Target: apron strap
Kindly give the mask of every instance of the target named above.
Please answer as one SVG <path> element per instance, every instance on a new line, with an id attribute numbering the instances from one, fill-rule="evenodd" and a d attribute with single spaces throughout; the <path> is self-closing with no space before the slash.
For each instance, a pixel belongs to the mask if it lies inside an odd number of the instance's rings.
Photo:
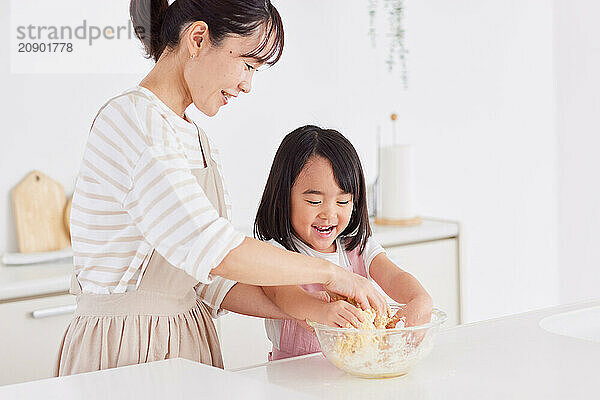
<path id="1" fill-rule="evenodd" d="M 351 251 L 345 251 L 348 259 L 351 271 L 362 276 L 366 278 L 367 276 L 366 267 L 364 261 L 364 257 L 360 253 L 360 245 Z"/>
<path id="2" fill-rule="evenodd" d="M 74 272 L 71 276 L 70 293 L 70 294 L 78 296 L 82 293 L 82 289 L 80 284 Z"/>
<path id="3" fill-rule="evenodd" d="M 201 129 L 197 127 L 201 150 L 203 156 L 203 160 L 205 164 L 206 167 L 215 164 L 214 160 L 212 159 L 211 152 L 210 144 L 208 139 L 206 135 Z"/>

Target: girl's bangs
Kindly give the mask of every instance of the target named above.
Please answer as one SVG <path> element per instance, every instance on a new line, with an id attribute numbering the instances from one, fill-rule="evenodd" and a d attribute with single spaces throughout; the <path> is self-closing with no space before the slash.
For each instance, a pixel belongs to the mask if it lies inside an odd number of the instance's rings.
<path id="1" fill-rule="evenodd" d="M 359 196 L 358 190 L 359 191 L 357 182 L 354 181 L 355 171 L 351 170 L 345 172 L 344 167 L 332 165 L 332 168 L 334 173 L 334 177 L 337 183 L 341 190 L 348 194 L 352 194 L 355 199 Z"/>
<path id="2" fill-rule="evenodd" d="M 344 146 L 338 146 L 333 142 L 326 140 L 319 152 L 321 156 L 325 158 L 330 162 L 336 182 L 342 191 L 353 195 L 356 201 L 360 195 L 360 180 L 361 172 L 354 162 L 359 162 L 350 147 Z"/>

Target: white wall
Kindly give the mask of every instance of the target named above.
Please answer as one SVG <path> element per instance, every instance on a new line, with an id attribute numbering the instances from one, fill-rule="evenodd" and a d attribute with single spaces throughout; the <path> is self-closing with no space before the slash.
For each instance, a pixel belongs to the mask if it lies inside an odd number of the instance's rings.
<path id="1" fill-rule="evenodd" d="M 557 270 L 556 137 L 553 117 L 554 113 L 552 18 L 552 3 L 541 0 L 517 1 L 460 1 L 410 1 L 407 9 L 410 56 L 411 91 L 399 97 L 398 107 L 403 115 L 404 130 L 409 132 L 418 146 L 418 199 L 424 214 L 455 218 L 463 223 L 463 282 L 466 321 L 475 320 L 547 306 L 557 302 Z"/>
<path id="2" fill-rule="evenodd" d="M 600 225 L 600 189 L 598 184 L 600 137 L 600 55 L 600 29 L 597 18 L 600 13 L 600 3 L 592 0 L 555 0 L 555 25 L 557 93 L 558 108 L 557 123 L 559 150 L 559 218 L 560 302 L 571 302 L 598 297 L 600 284 L 600 249 L 597 230 Z"/>
<path id="3" fill-rule="evenodd" d="M 237 98 L 211 120 L 192 110 L 192 115 L 223 150 L 227 183 L 234 199 L 234 222 L 239 227 L 250 225 L 276 148 L 284 134 L 303 123 L 315 123 L 341 130 L 355 144 L 365 167 L 368 181 L 375 179 L 376 125 L 389 134 L 388 116 L 393 110 L 400 113 L 399 127 L 405 138 L 418 146 L 417 179 L 420 214 L 462 221 L 464 238 L 463 281 L 466 322 L 552 305 L 558 302 L 556 142 L 554 111 L 552 3 L 543 0 L 481 1 L 407 0 L 406 19 L 410 89 L 403 92 L 397 75 L 387 75 L 386 48 L 370 48 L 366 2 L 358 0 L 281 0 L 275 2 L 284 18 L 287 40 L 284 58 L 271 70 L 256 75 L 252 94 Z M 106 98 L 138 82 L 144 71 L 140 68 L 139 74 L 85 75 L 10 75 L 6 62 L 8 50 L 3 39 L 0 46 L 0 85 L 3 89 L 2 108 L 5 133 L 0 136 L 3 169 L 0 180 L 4 211 L 0 215 L 0 251 L 17 249 L 8 191 L 30 170 L 37 167 L 64 184 L 67 192 L 71 193 L 91 118 Z M 0 4 L 0 32 L 5 39 L 9 33 L 6 21 L 6 1 Z"/>
<path id="4" fill-rule="evenodd" d="M 10 194 L 11 189 L 31 170 L 38 169 L 64 185 L 68 195 L 72 192 L 91 121 L 98 109 L 108 97 L 127 87 L 143 76 L 142 71 L 137 74 L 29 74 L 11 73 L 11 60 L 16 54 L 10 46 L 10 39 L 15 36 L 11 18 L 12 9 L 17 1 L 0 1 L 0 116 L 3 123 L 0 138 L 1 157 L 0 190 L 1 195 L 0 214 L 0 251 L 17 251 L 17 243 Z M 38 22 L 24 19 L 21 23 L 58 24 L 51 16 Z M 113 8 L 121 14 L 128 12 L 126 1 L 119 5 L 113 1 Z M 56 10 L 57 20 L 62 11 Z M 124 18 L 118 18 L 119 22 L 128 17 L 124 14 Z"/>

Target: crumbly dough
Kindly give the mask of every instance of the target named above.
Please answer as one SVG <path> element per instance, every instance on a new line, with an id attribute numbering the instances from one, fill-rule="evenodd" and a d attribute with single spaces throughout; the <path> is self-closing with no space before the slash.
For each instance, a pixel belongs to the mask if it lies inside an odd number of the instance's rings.
<path id="1" fill-rule="evenodd" d="M 357 327 L 361 330 L 351 330 L 333 333 L 322 338 L 321 346 L 328 359 L 339 368 L 355 375 L 366 377 L 389 377 L 403 375 L 425 355 L 431 351 L 432 345 L 431 335 L 426 335 L 423 341 L 417 342 L 413 334 L 408 332 L 402 332 L 387 333 L 383 328 L 401 328 L 405 326 L 405 317 L 402 316 L 404 310 L 399 310 L 394 316 L 384 315 L 378 315 L 372 310 L 361 311 L 366 320 Z M 334 295 L 331 300 L 345 300 L 356 306 L 356 302 Z"/>
<path id="2" fill-rule="evenodd" d="M 386 315 L 377 314 L 372 310 L 362 310 L 358 303 L 355 300 L 335 294 L 330 294 L 331 301 L 343 300 L 348 302 L 359 309 L 361 313 L 364 317 L 365 321 L 359 324 L 358 329 L 382 329 L 386 328 L 388 329 L 395 328 L 399 321 L 405 321 L 405 317 L 400 315 L 400 310 L 394 315 L 392 315 L 389 306 Z M 348 328 L 352 327 L 349 323 Z"/>
<path id="3" fill-rule="evenodd" d="M 342 358 L 355 353 L 359 350 L 369 346 L 384 349 L 387 345 L 381 335 L 376 335 L 375 332 L 371 333 L 368 332 L 363 334 L 346 334 L 340 335 L 337 339 L 333 350 Z M 355 300 L 334 295 L 332 298 L 333 301 L 340 300 L 344 300 L 359 308 L 364 320 L 356 328 L 362 330 L 390 329 L 396 327 L 400 321 L 404 327 L 404 317 L 400 317 L 398 314 L 391 316 L 391 310 L 388 306 L 388 311 L 385 315 L 377 314 L 373 309 L 364 310 L 360 309 L 359 305 Z M 349 323 L 348 328 L 352 327 Z"/>

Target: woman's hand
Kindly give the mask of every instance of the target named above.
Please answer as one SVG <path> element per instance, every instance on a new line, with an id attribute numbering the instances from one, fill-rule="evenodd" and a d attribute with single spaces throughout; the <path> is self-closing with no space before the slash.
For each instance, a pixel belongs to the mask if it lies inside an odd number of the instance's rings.
<path id="1" fill-rule="evenodd" d="M 341 267 L 337 267 L 332 279 L 324 285 L 326 289 L 333 292 L 356 300 L 363 310 L 374 308 L 377 313 L 381 315 L 386 315 L 387 311 L 387 304 L 384 297 L 374 286 L 374 285 L 365 278 L 352 272 L 345 270 Z"/>
<path id="2" fill-rule="evenodd" d="M 326 303 L 329 303 L 331 300 L 331 298 L 329 294 L 325 291 L 318 291 L 314 292 L 307 292 L 307 294 L 322 301 Z"/>
<path id="3" fill-rule="evenodd" d="M 309 309 L 306 310 L 310 316 L 309 319 L 322 324 L 335 327 L 347 327 L 349 324 L 357 328 L 360 322 L 364 322 L 364 316 L 358 308 L 343 300 L 331 301 L 330 295 L 324 291 L 309 292 L 308 295 L 319 300 L 319 303 L 311 304 Z M 295 320 L 304 328 L 314 333 L 314 329 L 308 325 L 305 321 L 299 320 Z"/>
<path id="4" fill-rule="evenodd" d="M 358 328 L 360 323 L 364 321 L 364 317 L 359 309 L 347 302 L 342 300 L 338 300 L 330 303 L 324 303 L 320 310 L 315 313 L 315 320 L 322 324 L 335 327 L 347 327 L 352 326 Z"/>
<path id="5" fill-rule="evenodd" d="M 331 299 L 329 295 L 326 291 L 318 291 L 316 292 L 307 292 L 308 295 L 317 299 L 325 303 L 330 303 Z M 306 320 L 295 319 L 296 322 L 304 329 L 310 332 L 315 333 L 315 332 L 314 328 L 307 323 Z M 317 320 L 316 322 L 322 323 L 323 322 Z"/>

